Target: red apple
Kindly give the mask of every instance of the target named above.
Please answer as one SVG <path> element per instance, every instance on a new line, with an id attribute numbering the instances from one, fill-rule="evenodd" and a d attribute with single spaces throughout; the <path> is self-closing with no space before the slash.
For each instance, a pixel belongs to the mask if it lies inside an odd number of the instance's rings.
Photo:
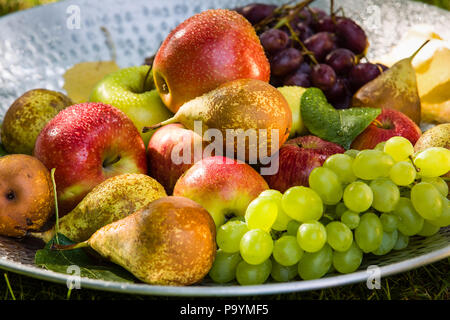
<path id="1" fill-rule="evenodd" d="M 153 64 L 153 73 L 156 87 L 165 105 L 173 112 L 177 112 L 180 106 L 192 99 L 216 88 L 221 84 L 238 79 L 256 79 L 268 82 L 270 77 L 270 65 L 253 27 L 243 16 L 234 11 L 222 9 L 204 11 L 189 18 L 175 28 L 164 41 L 156 54 Z"/>
<path id="2" fill-rule="evenodd" d="M 59 207 L 61 215 L 68 213 L 75 207 L 90 190 L 103 181 L 113 176 L 125 173 L 147 173 L 146 155 L 144 143 L 137 129 L 129 118 L 121 111 L 114 107 L 99 103 L 84 103 L 71 106 L 63 110 L 46 125 L 37 138 L 34 154 L 48 169 L 56 168 L 55 175 Z"/>
<path id="3" fill-rule="evenodd" d="M 203 146 L 202 137 L 193 131 L 186 129 L 182 124 L 169 124 L 157 130 L 151 137 L 147 150 L 147 155 L 149 174 L 164 186 L 167 194 L 172 194 L 173 189 L 176 182 L 182 174 L 186 171 L 196 162 L 200 160 L 202 156 Z"/>
<path id="4" fill-rule="evenodd" d="M 382 109 L 381 114 L 359 135 L 356 138 L 352 143 L 351 148 L 359 150 L 369 149 L 373 149 L 378 143 L 383 142 L 394 136 L 401 136 L 409 140 L 414 145 L 421 135 L 421 131 L 414 121 L 413 121 L 403 113 L 394 109 Z"/>
<path id="5" fill-rule="evenodd" d="M 328 157 L 334 154 L 346 152 L 344 148 L 334 143 L 323 140 L 317 136 L 307 135 L 288 140 L 280 149 L 278 155 L 279 167 L 278 172 L 274 175 L 268 175 L 264 176 L 271 189 L 275 189 L 284 192 L 292 186 L 309 186 L 308 180 L 310 173 L 313 169 L 322 165 Z"/>
<path id="6" fill-rule="evenodd" d="M 254 170 L 251 166 L 243 162 L 221 156 L 213 156 L 201 160 L 197 162 L 188 170 L 182 175 L 175 185 L 173 193 L 176 196 L 183 196 L 195 201 L 203 206 L 212 216 L 217 226 L 223 224 L 226 215 L 233 214 L 239 216 L 243 216 L 249 203 L 259 195 L 263 191 L 268 189 L 268 185 L 261 175 Z"/>

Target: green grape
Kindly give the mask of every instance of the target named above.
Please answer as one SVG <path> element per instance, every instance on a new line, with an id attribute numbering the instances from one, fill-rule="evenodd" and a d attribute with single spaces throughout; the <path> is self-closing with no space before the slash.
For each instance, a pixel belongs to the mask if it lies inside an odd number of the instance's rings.
<path id="1" fill-rule="evenodd" d="M 426 182 L 431 184 L 434 185 L 436 189 L 440 192 L 443 197 L 447 197 L 449 190 L 448 185 L 445 180 L 440 177 L 436 177 L 432 178 L 423 177 L 421 180 L 421 182 Z"/>
<path id="2" fill-rule="evenodd" d="M 400 250 L 404 249 L 408 246 L 409 242 L 409 236 L 404 235 L 404 234 L 399 231 L 398 233 L 398 237 L 393 249 L 396 250 Z"/>
<path id="3" fill-rule="evenodd" d="M 384 148 L 384 152 L 390 155 L 396 162 L 403 161 L 407 159 L 414 154 L 414 148 L 410 141 L 403 137 L 399 136 L 395 136 L 386 141 Z"/>
<path id="4" fill-rule="evenodd" d="M 447 173 L 450 169 L 450 150 L 442 147 L 431 147 L 420 152 L 415 156 L 414 161 L 415 166 L 419 169 L 420 177 L 438 177 Z"/>
<path id="5" fill-rule="evenodd" d="M 278 282 L 286 282 L 292 280 L 297 276 L 298 272 L 298 265 L 296 264 L 289 266 L 284 266 L 280 264 L 275 261 L 272 261 L 272 268 L 271 275 L 274 280 Z"/>
<path id="6" fill-rule="evenodd" d="M 383 235 L 383 231 L 381 222 L 377 215 L 369 212 L 362 215 L 358 226 L 355 230 L 355 239 L 357 244 L 362 251 L 366 253 L 371 252 L 377 249 L 381 244 Z"/>
<path id="7" fill-rule="evenodd" d="M 216 241 L 218 246 L 225 252 L 231 253 L 240 251 L 240 243 L 242 236 L 249 230 L 245 222 L 235 220 L 233 221 L 229 221 L 221 226 L 217 230 Z"/>
<path id="8" fill-rule="evenodd" d="M 413 165 L 410 161 L 402 161 L 395 163 L 392 167 L 389 174 L 390 179 L 397 185 L 402 186 L 407 186 L 414 182 L 415 179 L 417 174 L 416 170 Z"/>
<path id="9" fill-rule="evenodd" d="M 317 167 L 312 170 L 309 176 L 309 182 L 310 188 L 317 192 L 321 198 L 324 204 L 331 205 L 337 204 L 342 198 L 343 190 L 339 179 L 337 175 L 331 170 L 327 168 L 323 167 Z"/>
<path id="10" fill-rule="evenodd" d="M 296 236 L 299 228 L 301 224 L 301 223 L 295 220 L 292 220 L 288 223 L 287 228 L 287 235 Z"/>
<path id="11" fill-rule="evenodd" d="M 323 276 L 329 271 L 332 264 L 333 258 L 333 252 L 331 248 L 328 244 L 325 244 L 322 249 L 316 252 L 312 253 L 306 252 L 298 264 L 298 272 L 300 276 L 303 280 L 309 280 L 321 278 Z"/>
<path id="12" fill-rule="evenodd" d="M 397 229 L 398 225 L 398 221 L 397 216 L 394 215 L 389 213 L 383 213 L 382 215 L 381 213 L 380 220 L 381 222 L 383 227 L 383 231 L 388 232 L 392 232 Z"/>
<path id="13" fill-rule="evenodd" d="M 338 221 L 334 221 L 329 223 L 326 227 L 327 239 L 327 243 L 336 251 L 342 252 L 347 251 L 350 247 L 353 241 L 353 234 L 350 228 L 343 223 Z"/>
<path id="14" fill-rule="evenodd" d="M 443 207 L 442 198 L 440 192 L 431 184 L 426 182 L 422 182 L 413 186 L 411 190 L 411 200 L 415 209 L 424 219 L 433 220 L 437 219 L 441 216 L 443 211 Z"/>
<path id="15" fill-rule="evenodd" d="M 338 204 L 335 209 L 335 214 L 337 218 L 340 218 L 347 210 L 348 212 L 348 209 L 343 202 L 342 202 Z"/>
<path id="16" fill-rule="evenodd" d="M 444 205 L 442 215 L 436 219 L 432 220 L 428 220 L 429 222 L 430 223 L 436 226 L 441 227 L 446 227 L 450 225 L 450 211 L 449 200 L 445 198 L 442 199 Z"/>
<path id="17" fill-rule="evenodd" d="M 422 229 L 424 221 L 423 217 L 418 214 L 413 205 L 410 199 L 402 197 L 400 197 L 399 201 L 396 207 L 392 213 L 398 218 L 398 230 L 402 233 L 407 236 L 412 236 L 418 233 Z"/>
<path id="18" fill-rule="evenodd" d="M 381 177 L 389 177 L 389 172 L 394 163 L 394 161 L 391 156 L 381 151 L 377 150 L 363 150 L 356 156 L 354 160 L 352 165 L 354 173 L 358 178 L 365 180 L 372 180 Z"/>
<path id="19" fill-rule="evenodd" d="M 335 154 L 329 157 L 328 157 L 326 161 L 324 162 L 323 167 L 330 169 L 337 175 L 342 184 L 346 184 L 350 183 L 356 180 L 356 176 L 353 172 L 352 163 L 353 165 L 353 158 L 346 154 Z"/>
<path id="20" fill-rule="evenodd" d="M 273 249 L 273 256 L 275 260 L 280 264 L 284 266 L 290 266 L 296 264 L 300 260 L 303 255 L 303 250 L 299 246 L 297 240 L 295 236 L 285 235 L 275 241 Z"/>
<path id="21" fill-rule="evenodd" d="M 375 150 L 384 151 L 384 146 L 385 148 L 386 141 L 383 141 L 379 143 L 373 148 Z"/>
<path id="22" fill-rule="evenodd" d="M 231 281 L 235 279 L 236 270 L 237 266 L 242 259 L 239 253 L 227 253 L 220 249 L 216 252 L 216 256 L 214 262 L 209 272 L 209 275 L 214 282 L 219 283 L 226 283 Z"/>
<path id="23" fill-rule="evenodd" d="M 357 270 L 361 264 L 363 257 L 363 253 L 361 249 L 357 245 L 354 241 L 351 245 L 347 251 L 341 252 L 333 252 L 333 265 L 336 270 L 341 273 L 351 273 Z"/>
<path id="24" fill-rule="evenodd" d="M 320 222 L 316 221 L 310 221 L 302 224 L 300 226 L 297 233 L 297 240 L 299 245 L 304 251 L 311 252 L 316 252 L 320 250 L 326 243 L 327 239 L 327 235 L 325 227 Z"/>
<path id="25" fill-rule="evenodd" d="M 372 204 L 373 198 L 373 194 L 372 190 L 368 185 L 363 182 L 359 181 L 355 181 L 347 186 L 344 191 L 343 198 L 345 206 L 350 210 L 357 212 L 362 212 L 368 210 Z"/>
<path id="26" fill-rule="evenodd" d="M 260 229 L 253 229 L 245 233 L 240 242 L 240 252 L 242 257 L 247 263 L 252 264 L 260 264 L 270 257 L 272 253 L 273 249 L 273 242 L 272 238 L 270 234 Z"/>
<path id="27" fill-rule="evenodd" d="M 270 275 L 272 267 L 272 262 L 269 258 L 261 263 L 256 265 L 250 264 L 245 261 L 241 261 L 237 266 L 236 271 L 236 278 L 237 282 L 241 285 L 252 285 L 263 284 L 267 280 Z"/>
<path id="28" fill-rule="evenodd" d="M 372 251 L 373 254 L 378 255 L 384 255 L 390 252 L 394 247 L 397 241 L 398 237 L 398 232 L 399 231 L 395 230 L 392 232 L 383 232 L 382 239 L 382 241 L 380 245 L 376 250 Z"/>
<path id="29" fill-rule="evenodd" d="M 425 220 L 422 228 L 419 232 L 418 235 L 422 236 L 427 237 L 431 236 L 439 232 L 440 228 L 440 227 L 430 223 L 428 220 Z"/>
<path id="30" fill-rule="evenodd" d="M 372 207 L 381 212 L 388 212 L 392 211 L 395 207 L 400 197 L 400 193 L 399 189 L 396 184 L 387 178 L 377 178 L 370 183 L 370 187 L 373 193 L 373 198 Z"/>
<path id="31" fill-rule="evenodd" d="M 359 150 L 351 149 L 350 149 L 346 151 L 345 150 L 344 154 L 348 155 L 353 158 L 355 158 L 360 151 Z"/>
<path id="32" fill-rule="evenodd" d="M 345 224 L 348 227 L 353 230 L 354 229 L 359 225 L 360 221 L 360 217 L 358 213 L 348 210 L 341 215 L 341 222 Z"/>
<path id="33" fill-rule="evenodd" d="M 262 192 L 259 196 L 260 197 L 267 197 L 273 200 L 277 205 L 278 209 L 278 213 L 275 222 L 273 223 L 272 228 L 273 229 L 277 231 L 283 231 L 287 229 L 288 222 L 292 220 L 284 211 L 281 204 L 282 194 L 280 191 L 271 189 L 270 190 L 266 190 Z"/>
<path id="34" fill-rule="evenodd" d="M 261 229 L 268 232 L 270 231 L 277 217 L 278 213 L 278 208 L 276 202 L 270 198 L 266 197 L 259 197 L 251 201 L 246 210 L 245 216 L 245 220 L 249 229 Z"/>
<path id="35" fill-rule="evenodd" d="M 349 149 L 343 153 L 345 154 L 353 158 L 354 158 L 358 155 L 359 151 L 359 150 L 352 149 Z"/>
<path id="36" fill-rule="evenodd" d="M 236 221 L 246 222 L 245 221 L 245 217 L 243 216 L 234 216 L 230 218 L 227 222 Z"/>
<path id="37" fill-rule="evenodd" d="M 286 214 L 293 219 L 298 221 L 303 222 L 311 220 L 319 220 L 323 213 L 323 204 L 321 198 L 313 189 L 302 186 L 295 186 L 288 189 L 284 194 L 282 198 L 282 206 Z"/>

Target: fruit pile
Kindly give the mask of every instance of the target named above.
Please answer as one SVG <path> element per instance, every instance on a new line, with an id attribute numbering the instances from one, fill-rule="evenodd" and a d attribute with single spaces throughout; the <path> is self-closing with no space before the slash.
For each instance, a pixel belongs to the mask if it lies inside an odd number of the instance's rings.
<path id="1" fill-rule="evenodd" d="M 241 285 L 258 284 L 264 283 L 270 275 L 275 281 L 290 281 L 298 275 L 305 280 L 320 278 L 329 272 L 349 273 L 356 271 L 363 261 L 363 254 L 386 255 L 392 250 L 406 249 L 410 235 L 431 236 L 438 232 L 440 228 L 450 225 L 450 212 L 447 183 L 440 177 L 449 170 L 450 150 L 437 147 L 429 148 L 415 155 L 413 146 L 407 139 L 397 136 L 379 144 L 376 148 L 359 151 L 353 149 L 328 157 L 323 166 L 313 169 L 309 177 L 309 187 L 295 186 L 282 193 L 276 190 L 266 190 L 250 203 L 243 219 L 234 218 L 222 225 L 217 231 L 217 244 L 220 249 L 209 275 L 215 282 L 222 283 L 236 279 Z"/>
<path id="2" fill-rule="evenodd" d="M 312 0 L 280 6 L 253 4 L 235 10 L 217 9 L 205 11 L 189 18 L 172 30 L 148 65 L 119 68 L 114 61 L 86 62 L 73 66 L 64 75 L 67 94 L 41 89 L 30 90 L 17 99 L 8 109 L 1 127 L 0 164 L 0 236 L 33 237 L 43 239 L 48 245 L 36 253 L 35 264 L 55 271 L 66 270 L 64 255 L 51 249 L 71 250 L 89 247 L 145 283 L 161 285 L 188 285 L 198 283 L 207 275 L 217 283 L 237 282 L 243 285 L 264 283 L 271 276 L 276 281 L 317 279 L 330 272 L 349 273 L 359 269 L 365 254 L 382 255 L 405 248 L 411 236 L 431 236 L 450 224 L 450 209 L 447 180 L 450 176 L 450 124 L 440 124 L 422 134 L 420 98 L 411 61 L 424 44 L 414 54 L 395 63 L 389 68 L 363 61 L 368 42 L 365 33 L 355 22 L 333 10 L 333 0 L 329 14 L 308 7 Z M 88 269 L 92 266 L 86 260 L 78 262 Z"/>
<path id="3" fill-rule="evenodd" d="M 287 85 L 307 88 L 313 86 L 323 90 L 327 98 L 338 109 L 349 108 L 352 96 L 358 89 L 381 74 L 387 67 L 383 65 L 361 61 L 368 46 L 368 39 L 363 29 L 352 19 L 338 15 L 332 11 L 330 15 L 326 14 L 323 10 L 305 7 L 308 1 L 294 6 L 287 5 L 280 7 L 263 4 L 253 4 L 236 10 L 245 16 L 254 26 L 258 33 L 262 45 L 270 61 L 271 71 L 271 83 L 275 86 Z"/>

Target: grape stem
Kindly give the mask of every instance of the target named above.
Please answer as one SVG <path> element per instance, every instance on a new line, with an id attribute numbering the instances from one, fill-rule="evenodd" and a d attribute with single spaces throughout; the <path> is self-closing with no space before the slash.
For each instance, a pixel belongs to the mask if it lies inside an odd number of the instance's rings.
<path id="1" fill-rule="evenodd" d="M 410 154 L 408 158 L 410 160 L 412 164 L 416 171 L 416 172 L 420 172 L 420 168 L 417 168 L 413 160 L 413 158 Z"/>
<path id="2" fill-rule="evenodd" d="M 306 47 L 303 43 L 298 37 L 295 32 L 292 28 L 289 22 L 288 23 L 287 21 L 286 26 L 289 30 L 293 39 L 299 43 L 306 55 L 308 55 L 315 65 L 319 64 L 318 63 L 318 62 L 314 56 L 314 54 L 309 50 Z"/>

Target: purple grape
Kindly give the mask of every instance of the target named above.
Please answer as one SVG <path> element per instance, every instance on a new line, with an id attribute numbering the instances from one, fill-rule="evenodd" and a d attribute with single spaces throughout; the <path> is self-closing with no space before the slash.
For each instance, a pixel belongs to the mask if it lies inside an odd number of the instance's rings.
<path id="1" fill-rule="evenodd" d="M 320 19 L 315 23 L 314 24 L 315 31 L 320 32 L 335 32 L 336 28 L 336 24 L 335 23 L 330 16 L 326 16 L 326 17 Z"/>
<path id="2" fill-rule="evenodd" d="M 381 74 L 380 67 L 375 64 L 369 63 L 359 63 L 352 68 L 349 73 L 349 79 L 351 88 L 354 92 L 370 81 L 374 79 Z"/>
<path id="3" fill-rule="evenodd" d="M 269 5 L 257 3 L 253 3 L 248 5 L 243 8 L 242 7 L 241 13 L 252 25 L 256 24 L 264 19 L 273 13 L 273 12 L 277 6 L 273 5 Z"/>
<path id="4" fill-rule="evenodd" d="M 299 12 L 299 17 L 301 21 L 302 21 L 307 25 L 309 25 L 312 21 L 313 20 L 312 13 L 306 7 Z"/>
<path id="5" fill-rule="evenodd" d="M 352 20 L 348 18 L 338 18 L 336 24 L 336 33 L 339 39 L 339 42 L 342 47 L 349 49 L 356 54 L 361 54 L 366 48 L 368 44 L 367 38 L 365 33 L 363 29 L 357 24 Z"/>
<path id="6" fill-rule="evenodd" d="M 335 109 L 346 109 L 350 108 L 352 99 L 352 93 L 344 95 L 341 99 L 340 99 L 332 103 Z"/>
<path id="7" fill-rule="evenodd" d="M 319 32 L 305 40 L 304 43 L 308 50 L 310 50 L 314 55 L 316 59 L 320 62 L 325 58 L 327 54 L 336 48 L 335 35 L 331 33 L 327 32 Z"/>
<path id="8" fill-rule="evenodd" d="M 334 50 L 327 55 L 325 59 L 325 63 L 331 66 L 338 75 L 346 75 L 352 68 L 356 63 L 356 58 L 355 54 L 351 51 L 347 49 L 343 48 L 339 48 Z"/>
<path id="9" fill-rule="evenodd" d="M 278 76 L 283 76 L 295 70 L 300 66 L 303 61 L 303 57 L 301 52 L 294 48 L 288 48 L 281 51 L 274 56 L 271 62 L 271 71 L 273 75 Z"/>
<path id="10" fill-rule="evenodd" d="M 381 69 L 382 73 L 383 72 L 389 69 L 386 65 L 379 63 L 375 64 L 378 65 Z"/>
<path id="11" fill-rule="evenodd" d="M 306 62 L 303 62 L 300 66 L 297 71 L 303 73 L 310 74 L 312 69 L 310 65 Z"/>
<path id="12" fill-rule="evenodd" d="M 318 64 L 313 67 L 311 73 L 311 81 L 313 85 L 314 86 L 324 91 L 329 90 L 333 87 L 337 79 L 336 74 L 333 69 L 329 66 L 325 64 Z"/>
<path id="13" fill-rule="evenodd" d="M 329 101 L 333 103 L 333 102 L 337 102 L 341 100 L 347 95 L 351 94 L 349 90 L 346 87 L 345 83 L 342 79 L 338 78 L 332 87 L 324 92 L 328 100 Z"/>
<path id="14" fill-rule="evenodd" d="M 314 33 L 312 29 L 304 22 L 299 22 L 296 26 L 295 30 L 297 31 L 299 38 L 302 41 L 304 41 L 310 37 L 314 35 Z"/>
<path id="15" fill-rule="evenodd" d="M 296 72 L 286 77 L 283 83 L 284 85 L 291 86 L 300 86 L 306 88 L 310 87 L 311 85 L 310 78 L 308 74 L 301 72 L 300 73 L 298 69 Z"/>
<path id="16" fill-rule="evenodd" d="M 261 43 L 263 47 L 268 53 L 272 54 L 285 48 L 286 48 L 289 42 L 289 35 L 285 32 L 278 29 L 270 29 L 261 34 L 260 39 Z"/>

